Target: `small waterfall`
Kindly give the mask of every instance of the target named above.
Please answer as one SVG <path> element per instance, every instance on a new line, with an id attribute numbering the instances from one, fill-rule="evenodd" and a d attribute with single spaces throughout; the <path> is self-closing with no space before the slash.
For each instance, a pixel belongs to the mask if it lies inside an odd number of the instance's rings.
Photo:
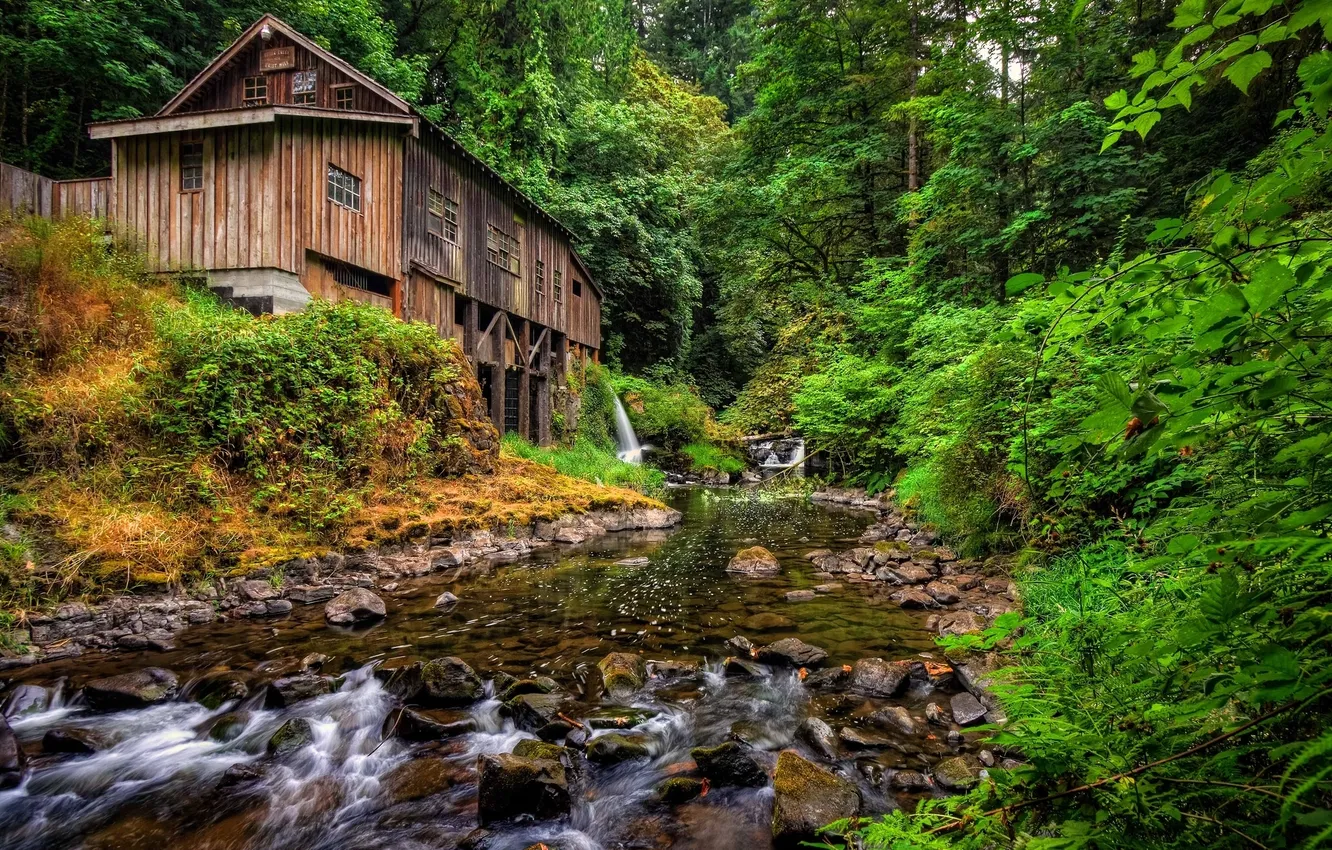
<path id="1" fill-rule="evenodd" d="M 803 463 L 806 458 L 806 448 L 804 439 L 799 437 L 756 440 L 749 443 L 748 450 L 749 456 L 763 474 L 770 475 L 789 468 L 791 474 L 797 477 L 804 477 Z"/>
<path id="2" fill-rule="evenodd" d="M 618 450 L 617 454 L 620 459 L 628 463 L 641 464 L 643 451 L 624 407 L 618 396 L 614 396 L 614 404 L 615 420 Z"/>

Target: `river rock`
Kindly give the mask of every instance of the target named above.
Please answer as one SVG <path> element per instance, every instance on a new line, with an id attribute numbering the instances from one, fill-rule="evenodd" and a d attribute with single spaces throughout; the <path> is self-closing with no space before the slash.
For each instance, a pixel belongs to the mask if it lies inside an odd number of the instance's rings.
<path id="1" fill-rule="evenodd" d="M 839 752 L 837 737 L 830 725 L 818 717 L 810 716 L 805 719 L 797 730 L 797 737 L 805 742 L 821 757 L 832 762 L 838 758 Z"/>
<path id="2" fill-rule="evenodd" d="M 703 791 L 703 783 L 698 779 L 690 777 L 677 776 L 668 778 L 660 783 L 657 787 L 654 796 L 657 801 L 671 805 L 684 803 L 699 797 Z"/>
<path id="3" fill-rule="evenodd" d="M 960 599 L 960 591 L 954 586 L 945 582 L 937 581 L 932 581 L 925 585 L 924 591 L 936 601 L 941 604 L 947 605 L 957 603 Z"/>
<path id="4" fill-rule="evenodd" d="M 757 659 L 765 664 L 795 667 L 819 667 L 827 660 L 828 653 L 820 647 L 814 646 L 795 638 L 785 638 L 758 649 Z"/>
<path id="5" fill-rule="evenodd" d="M 526 815 L 540 820 L 559 817 L 570 812 L 570 798 L 565 768 L 560 762 L 548 759 L 530 759 L 505 753 L 480 755 L 477 762 L 478 782 L 478 821 L 483 826 Z"/>
<path id="6" fill-rule="evenodd" d="M 588 728 L 597 730 L 604 729 L 624 729 L 638 726 L 657 716 L 658 712 L 651 709 L 643 708 L 610 706 L 599 709 L 583 719 Z"/>
<path id="7" fill-rule="evenodd" d="M 384 795 L 395 804 L 423 799 L 442 793 L 469 780 L 468 771 L 456 764 L 437 757 L 413 758 L 383 776 L 381 783 Z"/>
<path id="8" fill-rule="evenodd" d="M 602 765 L 612 765 L 631 760 L 645 759 L 650 757 L 649 740 L 644 736 L 630 733 L 610 732 L 591 739 L 587 744 L 585 753 L 588 761 Z"/>
<path id="9" fill-rule="evenodd" d="M 741 625 L 745 630 L 758 632 L 788 629 L 794 628 L 796 624 L 792 619 L 773 612 L 763 612 L 751 615 L 742 621 Z"/>
<path id="10" fill-rule="evenodd" d="M 333 693 L 334 685 L 332 678 L 315 674 L 303 673 L 298 675 L 282 677 L 269 684 L 266 696 L 266 706 L 270 708 L 289 707 L 318 696 Z"/>
<path id="11" fill-rule="evenodd" d="M 380 597 L 366 589 L 357 587 L 346 590 L 328 602 L 325 607 L 325 619 L 331 624 L 348 625 L 383 619 L 386 615 L 386 605 Z"/>
<path id="12" fill-rule="evenodd" d="M 206 675 L 189 686 L 186 695 L 207 708 L 215 710 L 225 703 L 243 699 L 249 695 L 250 690 L 248 684 L 240 674 L 232 672 L 223 672 Z"/>
<path id="13" fill-rule="evenodd" d="M 420 660 L 391 667 L 380 666 L 375 668 L 374 675 L 384 689 L 394 697 L 405 702 L 414 702 L 418 699 L 424 687 L 424 664 Z"/>
<path id="14" fill-rule="evenodd" d="M 950 576 L 950 582 L 960 590 L 966 591 L 974 589 L 980 585 L 982 581 L 982 577 L 974 574 L 969 574 L 961 573 Z"/>
<path id="15" fill-rule="evenodd" d="M 852 749 L 875 749 L 887 747 L 893 743 L 892 739 L 880 733 L 854 726 L 843 726 L 838 731 L 838 738 L 841 743 Z"/>
<path id="16" fill-rule="evenodd" d="M 242 580 L 236 586 L 236 591 L 240 597 L 248 601 L 265 601 L 280 597 L 280 591 L 270 582 L 258 580 Z"/>
<path id="17" fill-rule="evenodd" d="M 453 737 L 474 732 L 478 726 L 475 719 L 461 712 L 442 712 L 426 710 L 418 710 L 404 707 L 395 709 L 386 716 L 382 731 L 382 737 L 394 736 L 409 741 L 434 741 Z"/>
<path id="18" fill-rule="evenodd" d="M 68 729 L 53 729 L 46 732 L 42 740 L 42 751 L 48 753 L 75 754 L 83 755 L 95 753 L 105 748 L 105 742 L 97 733 L 86 729 L 70 728 Z"/>
<path id="19" fill-rule="evenodd" d="M 774 783 L 775 794 L 771 829 L 774 841 L 782 846 L 816 838 L 823 827 L 835 821 L 853 817 L 858 813 L 860 806 L 860 795 L 853 783 L 819 767 L 788 750 L 781 753 L 778 759 Z"/>
<path id="20" fill-rule="evenodd" d="M 888 786 L 894 789 L 912 792 L 922 792 L 930 790 L 932 786 L 928 777 L 924 774 L 917 771 L 903 770 L 896 770 L 888 778 Z"/>
<path id="21" fill-rule="evenodd" d="M 975 724 L 984 718 L 986 709 L 973 694 L 964 691 L 951 697 L 950 704 L 952 716 L 959 725 L 966 726 Z"/>
<path id="22" fill-rule="evenodd" d="M 905 688 L 910 675 L 911 666 L 909 662 L 888 662 L 881 658 L 867 658 L 856 661 L 851 672 L 850 690 L 863 695 L 882 698 L 889 698 L 899 695 Z"/>
<path id="23" fill-rule="evenodd" d="M 151 667 L 136 671 L 91 681 L 84 686 L 84 696 L 92 707 L 101 710 L 134 709 L 169 701 L 176 696 L 178 689 L 177 675 L 167 669 Z"/>
<path id="24" fill-rule="evenodd" d="M 6 719 L 0 717 L 0 790 L 12 788 L 20 784 L 22 780 L 27 767 L 27 759 L 22 747 Z"/>
<path id="25" fill-rule="evenodd" d="M 963 791 L 976 785 L 981 777 L 982 767 L 979 761 L 974 756 L 964 755 L 943 760 L 934 766 L 933 773 L 935 782 L 944 789 L 954 791 Z"/>
<path id="26" fill-rule="evenodd" d="M 233 711 L 225 714 L 215 720 L 208 729 L 208 737 L 212 740 L 224 743 L 237 739 L 244 731 L 250 722 L 251 716 L 248 711 Z"/>
<path id="27" fill-rule="evenodd" d="M 724 672 L 726 676 L 740 678 L 756 678 L 764 675 L 763 669 L 756 663 L 735 656 L 726 658 L 724 665 Z"/>
<path id="28" fill-rule="evenodd" d="M 849 664 L 841 667 L 826 668 L 810 674 L 804 681 L 806 688 L 818 691 L 840 691 L 849 687 L 852 680 L 852 668 Z"/>
<path id="29" fill-rule="evenodd" d="M 937 608 L 939 604 L 932 596 L 920 590 L 909 589 L 893 593 L 890 598 L 905 609 Z"/>
<path id="30" fill-rule="evenodd" d="M 728 741 L 714 747 L 697 747 L 691 750 L 691 757 L 695 760 L 704 776 L 715 786 L 760 787 L 765 786 L 768 781 L 767 772 L 757 761 L 746 746 L 734 741 Z"/>
<path id="31" fill-rule="evenodd" d="M 824 548 L 819 548 L 805 553 L 803 557 L 812 562 L 835 555 L 830 549 Z"/>
<path id="32" fill-rule="evenodd" d="M 650 558 L 643 556 L 626 558 L 616 561 L 614 565 L 621 566 L 637 567 L 646 566 L 650 563 Z"/>
<path id="33" fill-rule="evenodd" d="M 843 584 L 834 582 L 817 585 L 813 588 L 816 593 L 823 594 L 833 593 L 842 589 Z"/>
<path id="34" fill-rule="evenodd" d="M 947 636 L 969 634 L 983 631 L 987 626 L 985 618 L 975 612 L 968 610 L 959 610 L 945 613 L 940 616 L 937 625 L 937 631 L 942 636 Z"/>
<path id="35" fill-rule="evenodd" d="M 497 697 L 502 703 L 526 693 L 534 693 L 549 694 L 558 690 L 558 683 L 550 677 L 535 677 L 537 678 L 516 679 L 503 689 Z"/>
<path id="36" fill-rule="evenodd" d="M 422 700 L 438 706 L 458 706 L 471 704 L 483 696 L 483 684 L 473 668 L 457 657 L 445 657 L 427 662 L 422 669 Z"/>
<path id="37" fill-rule="evenodd" d="M 935 725 L 946 727 L 951 725 L 951 715 L 948 710 L 938 703 L 932 702 L 926 705 L 925 715 L 928 722 Z"/>
<path id="38" fill-rule="evenodd" d="M 795 590 L 784 593 L 784 599 L 789 602 L 809 601 L 815 599 L 817 594 L 814 590 L 810 589 L 804 590 Z"/>
<path id="39" fill-rule="evenodd" d="M 935 575 L 930 571 L 914 564 L 910 563 L 893 567 L 885 567 L 876 572 L 877 577 L 900 584 L 922 584 L 931 581 Z"/>
<path id="40" fill-rule="evenodd" d="M 503 704 L 505 713 L 512 717 L 519 728 L 535 732 L 556 720 L 564 698 L 557 694 L 538 694 L 532 693 L 521 695 Z"/>
<path id="41" fill-rule="evenodd" d="M 313 741 L 313 728 L 309 720 L 302 718 L 294 718 L 283 723 L 270 738 L 267 744 L 267 751 L 271 756 L 280 757 L 296 751 L 309 744 Z"/>
<path id="42" fill-rule="evenodd" d="M 604 689 L 614 699 L 624 699 L 642 688 L 647 678 L 646 664 L 641 655 L 624 652 L 612 652 L 605 656 L 597 665 L 601 675 Z"/>
<path id="43" fill-rule="evenodd" d="M 762 576 L 775 575 L 780 572 L 780 565 L 775 556 L 768 550 L 761 546 L 753 546 L 737 553 L 728 564 L 726 571 L 747 576 Z"/>
<path id="44" fill-rule="evenodd" d="M 48 708 L 50 703 L 50 693 L 46 688 L 29 684 L 19 684 L 6 697 L 0 714 L 9 719 L 42 712 Z"/>
<path id="45" fill-rule="evenodd" d="M 881 728 L 899 731 L 908 736 L 915 736 L 919 730 L 918 725 L 915 720 L 905 708 L 900 706 L 889 706 L 874 712 L 869 718 L 870 722 Z"/>
<path id="46" fill-rule="evenodd" d="M 438 608 L 449 608 L 454 606 L 458 603 L 459 599 L 456 595 L 449 591 L 445 591 L 438 596 L 435 601 L 433 607 Z"/>

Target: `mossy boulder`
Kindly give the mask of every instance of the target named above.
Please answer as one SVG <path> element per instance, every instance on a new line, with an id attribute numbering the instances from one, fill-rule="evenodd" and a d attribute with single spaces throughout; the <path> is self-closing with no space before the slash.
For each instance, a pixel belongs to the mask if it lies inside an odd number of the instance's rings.
<path id="1" fill-rule="evenodd" d="M 614 732 L 601 735 L 588 742 L 586 749 L 586 756 L 589 761 L 603 765 L 610 765 L 632 760 L 647 759 L 651 756 L 646 736 Z"/>
<path id="2" fill-rule="evenodd" d="M 791 751 L 784 751 L 779 755 L 774 782 L 775 793 L 771 828 L 774 841 L 784 846 L 815 839 L 822 828 L 835 821 L 853 817 L 858 813 L 861 802 L 859 792 L 853 783 L 810 762 Z"/>
<path id="3" fill-rule="evenodd" d="M 178 678 L 174 672 L 161 668 L 150 667 L 136 671 L 91 681 L 84 686 L 84 695 L 90 705 L 96 709 L 111 710 L 141 708 L 171 700 L 178 693 Z"/>
<path id="4" fill-rule="evenodd" d="M 486 754 L 479 757 L 477 762 L 478 784 L 478 818 L 480 825 L 484 826 L 522 816 L 546 819 L 562 816 L 569 812 L 571 803 L 565 769 L 559 761 L 548 759 L 532 759 L 510 754 Z"/>
<path id="5" fill-rule="evenodd" d="M 425 664 L 422 670 L 422 687 L 421 700 L 439 706 L 458 706 L 471 704 L 483 696 L 483 685 L 481 679 L 469 665 L 457 657 L 446 657 L 432 660 Z"/>
<path id="6" fill-rule="evenodd" d="M 532 693 L 521 695 L 503 703 L 503 713 L 511 717 L 519 728 L 529 731 L 536 732 L 556 721 L 564 701 L 563 697 L 557 694 L 543 694 Z"/>
<path id="7" fill-rule="evenodd" d="M 677 776 L 666 779 L 657 786 L 654 796 L 657 801 L 668 804 L 679 804 L 695 799 L 703 793 L 703 784 L 701 780 L 690 777 Z"/>
<path id="8" fill-rule="evenodd" d="M 965 791 L 979 783 L 981 776 L 982 766 L 979 760 L 972 756 L 964 755 L 942 760 L 933 768 L 933 776 L 938 786 L 946 790 L 957 792 Z"/>
<path id="9" fill-rule="evenodd" d="M 349 625 L 372 622 L 386 617 L 385 602 L 377 595 L 363 588 L 352 588 L 331 599 L 325 606 L 325 619 L 330 623 L 340 625 Z"/>
<path id="10" fill-rule="evenodd" d="M 780 564 L 775 556 L 769 550 L 762 546 L 753 546 L 738 552 L 729 562 L 726 571 L 746 576 L 769 576 L 778 574 L 780 570 Z"/>
<path id="11" fill-rule="evenodd" d="M 270 755 L 277 757 L 285 756 L 300 749 L 313 741 L 313 728 L 309 720 L 302 718 L 295 718 L 285 722 L 270 738 L 267 744 L 267 750 Z"/>
<path id="12" fill-rule="evenodd" d="M 757 761 L 748 747 L 734 741 L 728 741 L 713 747 L 697 747 L 691 750 L 691 756 L 697 763 L 701 772 L 716 786 L 763 787 L 769 782 L 767 772 Z"/>
<path id="13" fill-rule="evenodd" d="M 558 683 L 550 677 L 536 677 L 538 678 L 518 679 L 507 685 L 499 695 L 498 699 L 503 702 L 526 693 L 535 693 L 548 694 L 558 690 Z"/>
<path id="14" fill-rule="evenodd" d="M 611 652 L 598 663 L 598 668 L 601 674 L 604 689 L 613 699 L 624 699 L 642 688 L 647 678 L 646 663 L 640 655 L 622 652 Z"/>

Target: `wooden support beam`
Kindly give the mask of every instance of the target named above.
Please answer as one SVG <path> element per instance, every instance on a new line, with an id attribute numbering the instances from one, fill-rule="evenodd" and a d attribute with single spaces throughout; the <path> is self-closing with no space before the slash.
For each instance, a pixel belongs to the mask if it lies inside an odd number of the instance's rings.
<path id="1" fill-rule="evenodd" d="M 529 369 L 535 369 L 544 372 L 549 366 L 548 357 L 550 349 L 549 344 L 550 328 L 544 327 L 541 331 L 537 339 L 532 345 L 527 358 L 527 365 Z M 539 353 L 544 353 L 546 356 L 541 359 L 537 364 L 533 364 L 532 358 Z"/>
<path id="2" fill-rule="evenodd" d="M 526 341 L 530 332 L 528 320 L 520 319 L 513 330 L 518 349 L 519 374 L 517 391 L 518 401 L 518 431 L 525 439 L 534 440 L 534 432 L 530 421 L 531 405 L 531 379 L 529 369 Z"/>
<path id="3" fill-rule="evenodd" d="M 492 343 L 494 354 L 492 369 L 490 417 L 498 432 L 503 435 L 505 431 L 504 415 L 506 390 L 506 347 L 504 343 L 504 332 L 507 325 L 507 318 L 503 312 L 497 310 L 486 332 Z"/>
<path id="4" fill-rule="evenodd" d="M 463 302 L 462 308 L 463 339 L 462 343 L 464 355 L 475 364 L 477 352 L 478 311 L 475 300 L 468 299 Z"/>
<path id="5" fill-rule="evenodd" d="M 538 408 L 537 441 L 540 446 L 551 445 L 552 437 L 551 382 L 549 376 L 551 356 L 551 335 L 546 327 L 534 348 L 540 352 L 540 361 L 543 368 L 543 376 L 538 379 L 537 389 L 538 395 L 537 404 Z"/>

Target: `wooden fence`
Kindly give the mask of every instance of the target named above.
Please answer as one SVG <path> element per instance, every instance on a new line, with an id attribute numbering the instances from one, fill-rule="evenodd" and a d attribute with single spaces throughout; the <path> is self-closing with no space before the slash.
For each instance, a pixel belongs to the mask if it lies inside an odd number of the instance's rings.
<path id="1" fill-rule="evenodd" d="M 56 181 L 8 164 L 0 163 L 0 213 L 11 212 L 34 215 L 57 220 L 72 216 L 82 215 L 104 219 L 108 216 L 110 177 Z"/>

